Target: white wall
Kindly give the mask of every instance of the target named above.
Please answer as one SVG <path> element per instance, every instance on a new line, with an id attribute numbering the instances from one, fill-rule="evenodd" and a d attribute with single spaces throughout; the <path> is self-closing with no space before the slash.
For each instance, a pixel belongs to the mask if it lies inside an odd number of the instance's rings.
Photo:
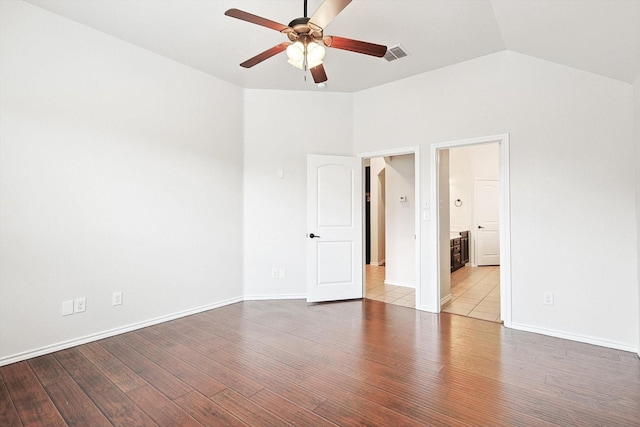
<path id="1" fill-rule="evenodd" d="M 635 205 L 635 159 L 633 135 L 633 89 L 632 85 L 512 52 L 504 51 L 354 94 L 354 131 L 356 152 L 371 152 L 409 145 L 418 145 L 425 154 L 434 143 L 510 132 L 511 233 L 513 326 L 626 349 L 638 349 L 638 300 L 637 243 Z M 431 251 L 432 228 L 425 223 L 422 232 L 421 296 L 420 307 L 433 310 L 436 305 L 432 270 L 436 256 Z M 420 172 L 422 200 L 430 200 L 431 158 L 424 154 Z M 555 306 L 542 305 L 544 291 L 554 292 Z M 403 126 L 375 127 L 370 123 L 399 123 Z"/>
<path id="2" fill-rule="evenodd" d="M 638 282 L 639 304 L 640 307 L 640 73 L 636 77 L 634 87 L 635 126 L 636 154 L 636 213 L 637 235 L 637 253 L 638 257 L 637 261 L 638 273 Z M 640 345 L 638 349 L 638 354 L 640 354 Z M 640 313 L 638 322 L 640 323 Z"/>
<path id="3" fill-rule="evenodd" d="M 50 350 L 87 337 L 242 298 L 242 92 L 239 88 L 26 3 L 3 0 L 0 4 L 0 272 L 0 364 L 8 363 L 28 353 Z M 87 297 L 86 313 L 61 317 L 61 301 Z M 124 304 L 113 308 L 111 301 L 113 291 L 124 291 Z"/>
<path id="4" fill-rule="evenodd" d="M 449 149 L 450 193 L 450 228 L 452 232 L 469 231 L 470 262 L 474 265 L 478 264 L 475 258 L 475 231 L 474 227 L 475 217 L 475 179 L 499 179 L 499 146 L 496 142 L 491 144 L 480 144 Z M 457 199 L 461 200 L 462 206 L 454 205 Z"/>
<path id="5" fill-rule="evenodd" d="M 410 287 L 415 287 L 415 185 L 415 154 L 405 154 L 386 158 L 385 174 L 386 178 L 386 224 L 386 238 L 385 255 L 386 259 L 385 278 L 385 283 L 395 285 Z M 407 197 L 405 202 L 400 201 L 400 197 Z"/>
<path id="6" fill-rule="evenodd" d="M 248 299 L 265 298 L 302 298 L 306 296 L 306 199 L 306 162 L 307 154 L 353 155 L 352 128 L 352 96 L 348 94 L 253 90 L 245 90 L 244 196 L 244 262 L 245 294 Z M 272 268 L 284 269 L 287 276 L 283 279 L 271 279 Z M 284 169 L 283 179 L 277 178 L 277 169 Z"/>

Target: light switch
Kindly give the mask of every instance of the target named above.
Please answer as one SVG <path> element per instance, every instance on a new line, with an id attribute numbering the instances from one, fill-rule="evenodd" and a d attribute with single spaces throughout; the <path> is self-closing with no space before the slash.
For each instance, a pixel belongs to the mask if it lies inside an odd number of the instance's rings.
<path id="1" fill-rule="evenodd" d="M 276 174 L 277 178 L 282 179 L 284 178 L 284 170 L 282 168 L 278 168 Z"/>

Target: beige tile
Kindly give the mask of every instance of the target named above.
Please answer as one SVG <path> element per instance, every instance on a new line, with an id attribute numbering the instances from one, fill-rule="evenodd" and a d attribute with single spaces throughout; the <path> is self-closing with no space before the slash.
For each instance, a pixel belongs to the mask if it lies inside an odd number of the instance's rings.
<path id="1" fill-rule="evenodd" d="M 406 301 L 403 299 L 398 299 L 400 300 L 396 300 L 393 304 L 407 307 L 411 307 L 414 308 L 415 306 L 415 301 Z"/>
<path id="2" fill-rule="evenodd" d="M 459 297 L 454 300 L 457 301 L 461 303 L 476 305 L 480 303 L 482 299 L 478 298 L 471 297 L 464 295 Z"/>
<path id="3" fill-rule="evenodd" d="M 494 317 L 498 315 L 499 315 L 500 311 L 499 308 L 488 307 L 479 305 L 472 310 L 472 312 L 479 312 L 493 315 Z"/>
<path id="4" fill-rule="evenodd" d="M 451 312 L 455 312 L 458 314 L 462 312 L 466 314 L 468 313 L 475 308 L 475 304 L 470 304 L 464 303 L 457 301 L 453 301 L 446 307 L 446 311 Z"/>
<path id="5" fill-rule="evenodd" d="M 486 297 L 486 292 L 478 291 L 468 291 L 461 295 L 461 297 L 476 299 L 478 301 L 480 301 Z"/>
<path id="6" fill-rule="evenodd" d="M 394 296 L 401 297 L 406 295 L 412 292 L 412 289 L 393 289 L 395 290 L 387 291 L 385 294 L 389 296 Z"/>
<path id="7" fill-rule="evenodd" d="M 496 322 L 496 315 L 492 314 L 484 313 L 474 310 L 468 314 L 468 317 L 470 317 L 478 319 L 492 321 Z"/>
<path id="8" fill-rule="evenodd" d="M 441 310 L 444 312 L 453 314 L 457 314 L 465 316 L 470 312 L 470 309 L 468 308 L 463 307 L 459 306 L 453 306 L 453 302 Z"/>
<path id="9" fill-rule="evenodd" d="M 467 266 L 451 274 L 451 287 L 452 301 L 442 308 L 443 312 L 477 318 L 492 321 L 499 321 L 500 302 L 499 267 L 471 267 Z M 385 266 L 372 266 L 366 265 L 366 282 L 365 297 L 391 304 L 415 308 L 415 289 L 394 285 L 384 284 L 385 276 Z"/>

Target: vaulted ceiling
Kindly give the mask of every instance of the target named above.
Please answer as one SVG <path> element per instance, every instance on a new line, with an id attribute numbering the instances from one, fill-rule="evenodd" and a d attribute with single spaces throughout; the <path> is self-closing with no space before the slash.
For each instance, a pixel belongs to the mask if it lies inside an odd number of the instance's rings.
<path id="1" fill-rule="evenodd" d="M 401 44 L 410 56 L 391 62 L 383 59 L 329 48 L 323 63 L 329 79 L 325 89 L 318 89 L 310 77 L 305 81 L 303 72 L 289 66 L 284 52 L 249 69 L 240 68 L 239 63 L 287 39 L 284 35 L 272 30 L 225 16 L 226 9 L 237 8 L 285 24 L 303 15 L 303 0 L 26 0 L 33 4 L 123 40 L 245 88 L 354 92 L 503 50 L 509 50 L 631 83 L 640 71 L 640 0 L 353 0 L 325 29 L 325 35 L 335 35 L 392 46 Z M 323 0 L 308 0 L 309 16 L 317 9 Z"/>

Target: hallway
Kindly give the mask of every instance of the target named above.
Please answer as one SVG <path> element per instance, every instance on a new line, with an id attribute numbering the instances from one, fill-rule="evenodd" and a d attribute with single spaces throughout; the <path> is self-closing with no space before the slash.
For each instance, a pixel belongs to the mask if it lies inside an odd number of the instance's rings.
<path id="1" fill-rule="evenodd" d="M 451 302 L 442 308 L 443 312 L 496 322 L 500 322 L 500 266 L 472 267 L 465 266 L 451 274 L 451 282 L 452 298 Z M 365 298 L 376 300 L 391 304 L 415 308 L 415 292 L 413 288 L 384 284 L 385 272 L 385 266 L 378 266 L 366 265 L 366 289 Z"/>

